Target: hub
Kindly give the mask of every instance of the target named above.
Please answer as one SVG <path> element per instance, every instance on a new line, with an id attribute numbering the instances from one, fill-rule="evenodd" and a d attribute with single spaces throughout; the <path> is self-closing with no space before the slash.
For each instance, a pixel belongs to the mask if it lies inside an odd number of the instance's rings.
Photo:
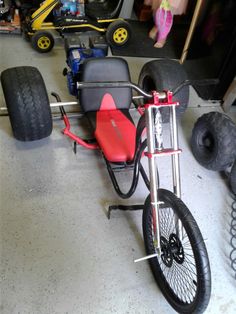
<path id="1" fill-rule="evenodd" d="M 176 234 L 172 233 L 169 237 L 169 239 L 168 241 L 165 237 L 161 236 L 161 258 L 163 262 L 167 267 L 171 267 L 173 263 L 173 260 L 177 262 L 175 263 L 182 264 L 184 261 L 184 250 L 181 242 Z"/>

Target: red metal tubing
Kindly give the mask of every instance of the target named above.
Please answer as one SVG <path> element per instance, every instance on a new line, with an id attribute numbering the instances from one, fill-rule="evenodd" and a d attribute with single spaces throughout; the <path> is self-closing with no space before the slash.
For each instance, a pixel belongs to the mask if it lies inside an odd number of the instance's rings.
<path id="1" fill-rule="evenodd" d="M 96 149 L 100 149 L 99 148 L 98 144 L 91 144 L 87 143 L 79 137 L 70 131 L 70 123 L 68 117 L 65 115 L 63 115 L 63 119 L 66 127 L 64 128 L 62 132 L 67 136 L 73 140 L 80 145 L 88 149 L 92 149 L 92 150 Z"/>

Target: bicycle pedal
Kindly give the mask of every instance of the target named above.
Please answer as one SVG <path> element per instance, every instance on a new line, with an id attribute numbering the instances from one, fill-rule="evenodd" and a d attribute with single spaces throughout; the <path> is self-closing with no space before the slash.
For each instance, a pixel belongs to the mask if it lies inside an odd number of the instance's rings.
<path id="1" fill-rule="evenodd" d="M 154 254 L 148 255 L 144 257 L 134 260 L 135 263 L 150 259 L 158 256 L 160 254 L 156 253 Z"/>

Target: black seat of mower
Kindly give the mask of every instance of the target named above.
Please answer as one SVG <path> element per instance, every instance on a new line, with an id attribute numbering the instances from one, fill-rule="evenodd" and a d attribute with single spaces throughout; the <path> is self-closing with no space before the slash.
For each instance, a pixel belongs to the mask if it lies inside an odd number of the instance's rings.
<path id="1" fill-rule="evenodd" d="M 95 19 L 112 19 L 118 17 L 122 8 L 123 0 L 98 0 L 100 1 L 94 0 L 87 0 L 85 7 L 85 12 L 88 17 Z"/>
<path id="2" fill-rule="evenodd" d="M 93 129 L 95 137 L 107 160 L 111 162 L 125 162 L 133 160 L 135 149 L 136 128 L 130 115 L 129 110 L 132 98 L 131 88 L 89 88 L 87 89 L 82 89 L 80 93 L 80 104 L 88 119 Z M 125 60 L 118 58 L 97 58 L 86 60 L 83 65 L 82 82 L 105 82 L 130 81 L 130 76 L 128 66 Z"/>

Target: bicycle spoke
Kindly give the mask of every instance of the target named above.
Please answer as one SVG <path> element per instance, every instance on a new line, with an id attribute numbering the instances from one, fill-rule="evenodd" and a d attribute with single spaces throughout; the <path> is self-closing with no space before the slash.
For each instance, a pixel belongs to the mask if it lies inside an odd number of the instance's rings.
<path id="1" fill-rule="evenodd" d="M 166 190 L 161 190 L 160 195 L 160 201 L 164 203 L 159 209 L 159 221 L 160 243 L 161 252 L 156 258 L 149 260 L 156 280 L 164 294 L 172 305 L 178 312 L 189 313 L 195 309 L 201 311 L 203 302 L 205 309 L 209 301 L 209 281 L 207 281 L 206 267 L 201 264 L 203 256 L 199 255 L 198 250 L 204 250 L 204 244 L 201 234 L 197 228 L 196 224 L 192 224 L 193 218 L 188 210 L 181 200 L 177 198 L 174 194 Z M 146 213 L 144 221 L 145 230 L 149 236 L 147 241 L 147 236 L 145 239 L 145 244 L 149 255 L 155 250 L 154 243 L 151 205 Z M 191 232 L 191 228 L 194 228 L 194 232 Z"/>
<path id="2" fill-rule="evenodd" d="M 189 241 L 187 233 L 183 227 L 183 237 L 181 243 L 183 248 L 184 260 L 183 264 L 179 264 L 174 261 L 171 267 L 167 267 L 163 262 L 161 256 L 158 256 L 157 258 L 163 273 L 169 285 L 180 299 L 184 302 L 191 303 L 194 298 L 196 294 L 196 280 L 197 282 L 196 266 L 194 262 L 194 258 L 193 253 L 191 255 L 190 250 L 192 251 L 191 243 Z M 171 234 L 175 234 L 178 229 L 177 223 L 178 219 L 175 214 L 172 208 L 167 207 L 159 209 L 160 223 L 160 235 L 164 237 L 168 241 Z M 185 250 L 189 251 L 189 253 L 185 253 Z"/>

